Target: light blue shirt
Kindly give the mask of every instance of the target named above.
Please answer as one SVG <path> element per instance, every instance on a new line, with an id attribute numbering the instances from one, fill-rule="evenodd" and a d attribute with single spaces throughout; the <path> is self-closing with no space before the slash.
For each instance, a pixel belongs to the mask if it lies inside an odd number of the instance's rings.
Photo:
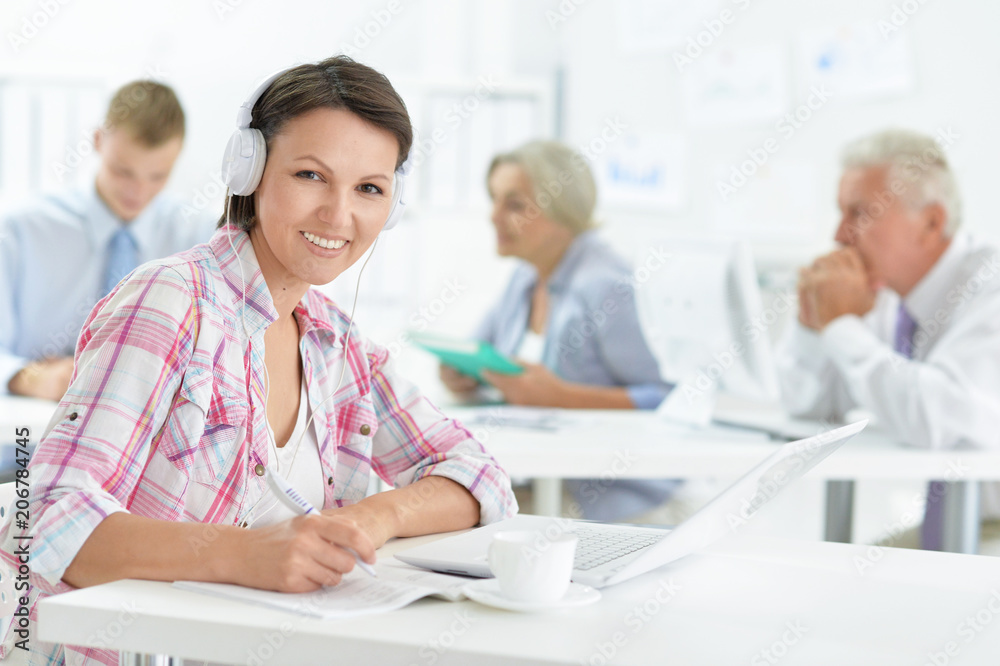
<path id="1" fill-rule="evenodd" d="M 110 238 L 124 223 L 112 213 L 98 196 L 94 185 L 44 196 L 0 218 L 0 393 L 6 393 L 9 380 L 30 361 L 48 357 L 72 356 L 82 324 L 94 305 L 102 298 L 107 249 Z M 128 225 L 136 241 L 139 263 L 171 255 L 207 241 L 213 233 L 214 221 L 209 213 L 160 195 Z"/>
<path id="2" fill-rule="evenodd" d="M 640 325 L 636 308 L 632 275 L 629 265 L 617 255 L 592 230 L 579 235 L 569 247 L 548 282 L 549 304 L 542 364 L 564 380 L 588 385 L 625 387 L 636 409 L 654 409 L 673 387 L 661 378 L 657 361 L 649 349 Z M 618 520 L 657 506 L 668 498 L 679 482 L 672 480 L 647 481 L 643 480 L 587 480 L 568 483 L 587 519 Z M 516 269 L 502 297 L 473 334 L 476 339 L 487 341 L 505 355 L 515 356 L 529 325 L 532 294 L 538 278 L 534 267 L 525 262 Z M 625 442 L 608 442 L 615 446 Z"/>

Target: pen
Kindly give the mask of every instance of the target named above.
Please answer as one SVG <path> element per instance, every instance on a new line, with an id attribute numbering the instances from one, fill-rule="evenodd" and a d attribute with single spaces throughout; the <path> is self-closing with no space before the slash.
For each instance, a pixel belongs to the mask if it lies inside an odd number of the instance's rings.
<path id="1" fill-rule="evenodd" d="M 268 468 L 266 475 L 267 482 L 274 494 L 290 508 L 303 514 L 320 513 L 304 498 L 282 477 L 276 472 Z M 373 577 L 378 577 L 372 566 L 363 561 L 353 549 L 346 547 L 342 547 L 352 555 L 360 568 Z"/>

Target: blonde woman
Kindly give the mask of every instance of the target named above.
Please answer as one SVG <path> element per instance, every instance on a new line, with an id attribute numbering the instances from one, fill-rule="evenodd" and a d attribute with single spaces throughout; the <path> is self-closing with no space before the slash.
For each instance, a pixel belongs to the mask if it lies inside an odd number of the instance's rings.
<path id="1" fill-rule="evenodd" d="M 620 409 L 653 409 L 671 389 L 660 377 L 658 365 L 645 340 L 637 317 L 630 266 L 596 235 L 593 216 L 597 190 L 587 162 L 567 146 L 555 141 L 535 141 L 495 157 L 490 164 L 487 179 L 499 255 L 521 260 L 499 302 L 490 311 L 475 333 L 476 338 L 493 344 L 501 353 L 518 359 L 525 372 L 517 375 L 483 374 L 487 381 L 499 389 L 510 404 L 571 408 Z M 675 481 L 623 481 L 597 486 L 586 481 L 575 484 L 575 495 L 585 517 L 612 520 L 637 514 L 667 499 Z M 480 384 L 473 378 L 442 365 L 441 379 L 454 393 L 463 394 L 476 390 Z"/>

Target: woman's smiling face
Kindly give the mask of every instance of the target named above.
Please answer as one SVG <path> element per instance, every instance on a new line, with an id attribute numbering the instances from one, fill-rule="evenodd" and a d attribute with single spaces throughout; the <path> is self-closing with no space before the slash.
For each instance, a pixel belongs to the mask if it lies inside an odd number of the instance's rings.
<path id="1" fill-rule="evenodd" d="M 329 283 L 356 262 L 373 243 L 386 222 L 391 206 L 394 170 L 399 148 L 394 134 L 368 123 L 348 110 L 321 108 L 300 115 L 287 122 L 280 132 L 272 137 L 262 178 L 255 194 L 256 223 L 250 233 L 263 275 L 272 293 L 278 290 L 305 291 L 309 286 Z"/>

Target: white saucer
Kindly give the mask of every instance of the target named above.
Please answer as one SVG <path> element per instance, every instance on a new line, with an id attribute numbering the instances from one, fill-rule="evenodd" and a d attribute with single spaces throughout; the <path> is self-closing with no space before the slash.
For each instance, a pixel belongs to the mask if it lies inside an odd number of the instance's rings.
<path id="1" fill-rule="evenodd" d="M 488 578 L 466 584 L 462 589 L 463 593 L 472 600 L 485 605 L 510 611 L 533 612 L 574 607 L 586 605 L 596 602 L 601 598 L 601 594 L 598 590 L 581 584 L 571 583 L 565 595 L 559 600 L 552 602 L 532 602 L 512 600 L 504 596 L 500 593 L 498 581 L 494 578 Z"/>

